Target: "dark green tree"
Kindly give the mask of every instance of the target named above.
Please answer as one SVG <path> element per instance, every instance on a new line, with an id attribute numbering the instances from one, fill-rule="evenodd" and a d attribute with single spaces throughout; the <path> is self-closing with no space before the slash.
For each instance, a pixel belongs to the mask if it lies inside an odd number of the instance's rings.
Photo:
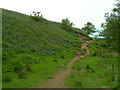
<path id="1" fill-rule="evenodd" d="M 87 25 L 86 23 L 82 29 L 82 31 L 84 31 L 87 35 L 88 33 L 88 35 L 93 33 L 97 31 L 95 31 L 95 27 L 91 22 L 87 22 Z"/>
<path id="2" fill-rule="evenodd" d="M 75 23 L 71 22 L 70 21 L 67 17 L 66 19 L 62 19 L 61 24 L 62 28 L 68 30 L 72 30 L 74 28 L 72 28 L 74 24 Z"/>
<path id="3" fill-rule="evenodd" d="M 117 0 L 115 1 L 118 1 L 116 5 L 115 3 L 115 7 L 112 9 L 112 13 L 105 13 L 105 23 L 104 23 L 101 25 L 103 28 L 104 29 L 102 33 L 100 34 L 102 35 L 106 38 L 107 42 L 107 43 L 111 49 L 118 50 L 119 43 L 120 37 L 120 2 Z"/>
<path id="4" fill-rule="evenodd" d="M 45 19 L 41 13 L 42 12 L 34 12 L 33 10 L 33 15 L 30 15 L 30 17 L 34 20 L 38 22 L 44 20 L 45 20 Z"/>

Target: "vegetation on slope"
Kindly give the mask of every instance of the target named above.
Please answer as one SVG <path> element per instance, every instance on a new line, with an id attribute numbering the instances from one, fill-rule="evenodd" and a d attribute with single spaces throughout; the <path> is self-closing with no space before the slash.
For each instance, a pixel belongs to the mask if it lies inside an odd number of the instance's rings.
<path id="1" fill-rule="evenodd" d="M 14 53 L 35 52 L 52 54 L 58 51 L 59 51 L 62 46 L 65 47 L 70 48 L 68 47 L 75 46 L 77 43 L 78 45 L 78 39 L 75 35 L 74 33 L 69 33 L 61 28 L 60 25 L 54 22 L 47 21 L 38 22 L 31 20 L 31 18 L 25 15 L 24 15 L 14 12 L 3 10 L 3 49 L 4 47 L 3 54 L 3 58 L 10 54 Z"/>
<path id="2" fill-rule="evenodd" d="M 2 69 L 3 75 L 3 87 L 6 88 L 13 88 L 18 87 L 16 88 L 32 87 L 38 84 L 39 82 L 39 86 L 43 81 L 45 81 L 51 78 L 54 74 L 60 67 L 64 67 L 65 64 L 73 57 L 75 52 L 79 45 L 80 41 L 76 33 L 77 32 L 69 32 L 61 27 L 61 24 L 44 19 L 41 21 L 36 21 L 31 18 L 31 16 L 29 16 L 19 13 L 11 11 L 5 10 L 3 8 L 2 12 L 3 22 L 2 20 L 3 26 L 2 24 L 3 34 L 3 44 L 2 42 L 3 48 L 3 71 Z"/>
<path id="3" fill-rule="evenodd" d="M 73 70 L 70 76 L 66 80 L 65 84 L 70 87 L 83 88 L 120 88 L 119 81 L 119 67 L 120 65 L 118 65 L 120 62 L 119 58 L 120 50 L 120 46 L 119 42 L 120 38 L 120 25 L 119 20 L 120 22 L 120 16 L 119 12 L 120 8 L 120 4 L 119 0 L 115 0 L 118 2 L 115 5 L 115 6 L 112 11 L 112 13 L 106 13 L 105 16 L 105 23 L 102 24 L 103 29 L 100 34 L 100 35 L 104 37 L 103 39 L 96 39 L 89 44 L 89 46 L 90 56 L 83 58 L 82 58 L 78 61 L 77 61 L 73 67 Z M 84 27 L 83 30 L 87 30 L 86 32 L 90 32 L 88 30 L 92 30 L 87 27 Z"/>
<path id="4" fill-rule="evenodd" d="M 84 58 L 82 58 L 75 63 L 72 69 L 72 72 L 70 76 L 66 79 L 65 84 L 70 87 L 79 88 L 117 88 L 118 82 L 118 53 L 114 51 L 109 50 L 105 45 L 105 40 L 103 39 L 98 39 L 94 41 L 89 44 L 89 46 L 90 56 L 88 56 Z"/>

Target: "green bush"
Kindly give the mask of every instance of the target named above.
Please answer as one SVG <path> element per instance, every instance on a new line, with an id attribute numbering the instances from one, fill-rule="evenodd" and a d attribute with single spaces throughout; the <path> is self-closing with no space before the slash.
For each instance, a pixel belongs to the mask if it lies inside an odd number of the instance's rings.
<path id="1" fill-rule="evenodd" d="M 14 66 L 15 64 L 14 71 L 14 72 L 19 73 L 24 71 L 24 72 L 28 71 L 32 71 L 32 69 L 30 65 L 31 64 L 23 64 L 22 62 L 19 61 L 15 62 Z"/>
<path id="2" fill-rule="evenodd" d="M 25 65 L 18 61 L 16 62 L 15 63 L 14 72 L 18 73 L 22 71 L 23 70 L 25 70 Z"/>
<path id="3" fill-rule="evenodd" d="M 18 73 L 18 77 L 19 79 L 26 78 L 26 76 L 25 71 L 22 71 Z"/>
<path id="4" fill-rule="evenodd" d="M 37 62 L 37 61 L 30 56 L 27 55 L 23 57 L 23 59 L 24 63 L 31 64 L 33 64 Z"/>
<path id="5" fill-rule="evenodd" d="M 9 76 L 4 76 L 3 78 L 3 82 L 11 82 L 12 80 L 13 79 Z"/>
<path id="6" fill-rule="evenodd" d="M 52 61 L 57 63 L 59 61 L 55 59 Z"/>
<path id="7" fill-rule="evenodd" d="M 82 83 L 81 82 L 77 80 L 76 82 L 75 80 L 75 85 L 74 86 L 78 87 L 82 87 Z"/>
<path id="8" fill-rule="evenodd" d="M 36 22 L 40 21 L 40 18 L 38 16 L 30 16 L 33 20 L 38 21 Z"/>
<path id="9" fill-rule="evenodd" d="M 90 72 L 95 73 L 95 70 L 93 69 L 90 70 L 92 71 Z"/>
<path id="10" fill-rule="evenodd" d="M 89 65 L 87 63 L 86 69 L 91 69 Z"/>
<path id="11" fill-rule="evenodd" d="M 60 57 L 63 59 L 66 57 L 62 55 Z"/>
<path id="12" fill-rule="evenodd" d="M 33 17 L 31 14 L 30 16 L 33 20 L 38 22 L 41 21 L 45 20 L 45 19 L 42 14 L 40 16 L 40 12 L 34 12 L 33 10 Z"/>
<path id="13" fill-rule="evenodd" d="M 74 25 L 72 21 L 71 23 L 70 21 L 67 17 L 66 19 L 62 19 L 61 24 L 62 28 L 68 30 L 68 31 L 73 30 L 72 26 Z"/>
<path id="14" fill-rule="evenodd" d="M 28 64 L 25 65 L 27 71 L 32 71 L 32 69 L 30 65 Z"/>
<path id="15" fill-rule="evenodd" d="M 73 78 L 74 77 L 72 73 L 70 77 Z"/>

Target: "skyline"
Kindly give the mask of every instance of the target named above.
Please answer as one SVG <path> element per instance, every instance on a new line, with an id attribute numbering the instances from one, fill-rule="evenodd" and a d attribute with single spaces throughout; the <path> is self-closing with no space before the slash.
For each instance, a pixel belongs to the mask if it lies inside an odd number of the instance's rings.
<path id="1" fill-rule="evenodd" d="M 58 0 L 60 1 L 54 0 L 33 0 L 27 1 L 29 0 L 24 1 L 24 0 L 19 1 L 13 0 L 3 0 L 1 4 L 0 2 L 0 5 L 2 8 L 10 10 L 19 12 L 25 14 L 29 15 L 32 14 L 33 11 L 38 12 L 38 11 L 42 13 L 45 18 L 52 21 L 61 22 L 61 20 L 65 18 L 69 18 L 70 21 L 74 23 L 75 23 L 74 27 L 80 28 L 84 27 L 84 23 L 85 24 L 88 22 L 92 22 L 95 26 L 96 28 L 100 28 L 102 22 L 103 23 L 105 19 L 104 16 L 104 14 L 108 12 L 111 12 L 111 10 L 114 6 L 115 0 L 80 0 Z"/>

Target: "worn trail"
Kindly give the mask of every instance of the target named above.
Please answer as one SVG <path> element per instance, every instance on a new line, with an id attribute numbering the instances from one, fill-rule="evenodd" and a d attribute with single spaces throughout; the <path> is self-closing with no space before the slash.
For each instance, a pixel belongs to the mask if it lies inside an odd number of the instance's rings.
<path id="1" fill-rule="evenodd" d="M 78 51 L 76 52 L 76 56 L 70 60 L 70 61 L 67 65 L 65 69 L 61 69 L 57 72 L 53 78 L 44 83 L 43 84 L 41 87 L 38 88 L 67 88 L 64 84 L 64 82 L 65 78 L 69 75 L 71 71 L 71 67 L 72 67 L 75 61 L 79 60 L 79 59 L 88 55 L 89 55 L 89 51 L 87 46 L 89 42 L 90 41 L 85 41 L 87 42 L 82 43 L 82 45 Z M 83 55 L 81 55 L 80 50 L 85 50 L 85 54 Z"/>

